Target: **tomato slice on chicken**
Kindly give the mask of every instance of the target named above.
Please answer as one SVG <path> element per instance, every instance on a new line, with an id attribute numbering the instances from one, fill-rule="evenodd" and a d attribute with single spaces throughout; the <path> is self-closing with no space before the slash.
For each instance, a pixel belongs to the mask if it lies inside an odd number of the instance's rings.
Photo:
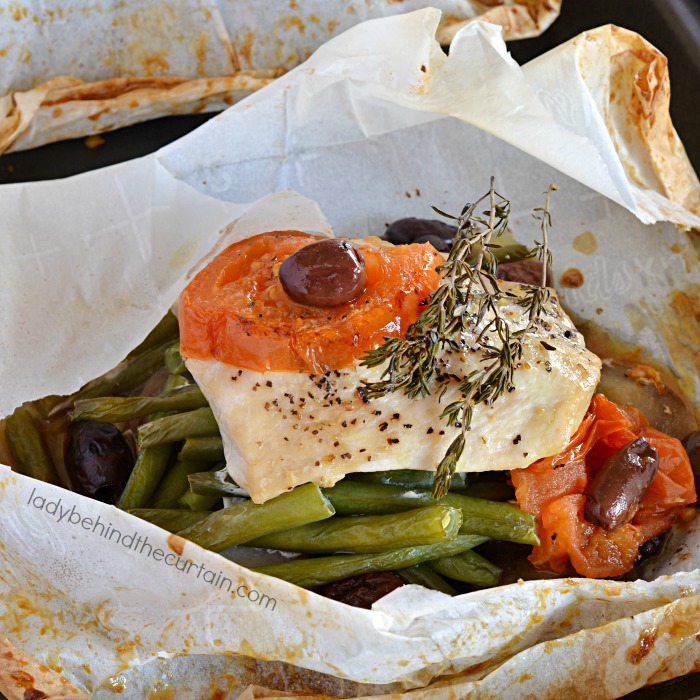
<path id="1" fill-rule="evenodd" d="M 439 275 L 434 269 L 444 260 L 430 244 L 417 244 L 393 247 L 374 237 L 355 242 L 364 255 L 367 280 L 365 289 L 352 301 L 330 308 L 299 304 L 287 295 L 279 280 L 279 267 L 285 259 L 301 248 L 323 238 L 296 231 L 278 231 L 259 235 L 230 245 L 193 279 L 180 298 L 179 313 L 182 354 L 199 360 L 214 358 L 226 364 L 258 371 L 302 371 L 318 374 L 350 365 L 367 351 L 381 344 L 385 336 L 400 336 L 416 320 L 425 301 L 439 284 Z"/>
<path id="2" fill-rule="evenodd" d="M 559 454 L 538 461 L 526 469 L 510 472 L 520 508 L 539 516 L 538 532 L 541 544 L 534 548 L 529 560 L 537 567 L 565 574 L 571 566 L 579 574 L 589 577 L 613 577 L 628 572 L 636 562 L 640 545 L 669 528 L 684 507 L 696 501 L 694 479 L 688 456 L 679 441 L 649 426 L 643 414 L 636 408 L 614 404 L 601 394 L 597 394 L 593 399 L 584 420 L 566 448 Z M 586 487 L 608 458 L 636 437 L 645 437 L 659 454 L 659 467 L 657 473 L 641 500 L 638 509 L 630 522 L 610 531 L 585 519 Z"/>

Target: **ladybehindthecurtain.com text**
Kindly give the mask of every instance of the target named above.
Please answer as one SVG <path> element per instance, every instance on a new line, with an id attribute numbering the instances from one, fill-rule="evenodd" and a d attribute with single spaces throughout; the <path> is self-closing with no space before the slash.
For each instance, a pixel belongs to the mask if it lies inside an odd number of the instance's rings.
<path id="1" fill-rule="evenodd" d="M 120 545 L 129 550 L 153 559 L 188 575 L 192 575 L 212 585 L 265 608 L 275 610 L 277 600 L 243 584 L 237 585 L 221 571 L 217 572 L 207 568 L 203 563 L 196 564 L 190 559 L 186 559 L 174 551 L 167 551 L 152 544 L 147 537 L 135 531 L 130 534 L 125 534 L 104 521 L 98 516 L 96 519 L 84 516 L 74 506 L 64 506 L 61 498 L 49 500 L 37 493 L 35 487 L 28 499 L 27 504 L 52 516 L 56 522 L 80 527 L 106 540 Z"/>

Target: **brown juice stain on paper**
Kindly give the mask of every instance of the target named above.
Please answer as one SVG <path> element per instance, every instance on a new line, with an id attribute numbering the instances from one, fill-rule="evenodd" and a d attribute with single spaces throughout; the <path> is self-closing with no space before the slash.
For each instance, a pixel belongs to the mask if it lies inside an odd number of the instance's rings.
<path id="1" fill-rule="evenodd" d="M 108 109 L 104 109 L 88 116 L 88 119 L 92 121 L 96 121 L 100 119 L 101 116 L 109 111 Z"/>
<path id="2" fill-rule="evenodd" d="M 186 540 L 179 536 L 174 534 L 170 534 L 167 539 L 167 543 L 169 548 L 179 556 L 183 553 Z"/>
<path id="3" fill-rule="evenodd" d="M 18 22 L 27 17 L 28 15 L 28 7 L 18 7 L 11 4 L 9 8 L 13 13 L 13 19 Z"/>
<path id="4" fill-rule="evenodd" d="M 591 255 L 598 249 L 598 243 L 595 235 L 592 231 L 588 230 L 578 235 L 573 239 L 572 246 L 576 251 L 586 255 Z"/>
<path id="5" fill-rule="evenodd" d="M 584 283 L 584 277 L 582 272 L 577 268 L 571 267 L 566 269 L 559 279 L 560 286 L 566 288 L 576 288 L 581 287 Z"/>
<path id="6" fill-rule="evenodd" d="M 207 51 L 207 47 L 209 39 L 209 35 L 205 33 L 199 35 L 192 40 L 192 48 L 194 49 L 197 59 L 197 70 L 199 75 L 206 75 Z"/>
<path id="7" fill-rule="evenodd" d="M 253 645 L 246 639 L 242 639 L 239 646 L 238 653 L 244 656 L 255 657 L 256 651 Z"/>
<path id="8" fill-rule="evenodd" d="M 100 687 L 107 689 L 120 694 L 127 688 L 127 683 L 125 678 L 120 675 L 109 677 Z"/>
<path id="9" fill-rule="evenodd" d="M 284 23 L 285 29 L 290 29 L 295 26 L 298 29 L 299 33 L 303 35 L 305 32 L 305 26 L 300 17 L 293 16 L 286 19 Z"/>
<path id="10" fill-rule="evenodd" d="M 638 334 L 647 326 L 648 320 L 647 316 L 636 306 L 629 304 L 625 306 L 625 312 L 630 322 L 633 331 Z"/>
<path id="11" fill-rule="evenodd" d="M 627 650 L 627 659 L 635 665 L 640 663 L 649 653 L 652 649 L 658 635 L 658 630 L 655 626 L 654 628 L 644 630 L 637 641 L 637 643 Z"/>
<path id="12" fill-rule="evenodd" d="M 680 386 L 695 386 L 696 377 L 700 374 L 700 356 L 697 351 L 700 346 L 700 285 L 692 284 L 682 290 L 675 290 L 670 293 L 666 303 L 656 306 L 643 301 L 641 305 L 655 325 L 667 344 L 672 358 L 678 370 Z"/>
<path id="13" fill-rule="evenodd" d="M 697 638 L 697 618 L 693 615 L 678 615 L 669 617 L 668 626 L 668 634 L 675 639 L 689 639 L 693 637 Z"/>
<path id="14" fill-rule="evenodd" d="M 46 666 L 60 675 L 64 669 L 63 665 L 59 661 L 59 653 L 58 649 L 52 649 L 46 654 L 45 663 Z"/>
<path id="15" fill-rule="evenodd" d="M 242 45 L 240 48 L 240 52 L 247 64 L 251 63 L 252 50 L 255 33 L 251 31 L 246 34 Z"/>
<path id="16" fill-rule="evenodd" d="M 57 90 L 56 97 L 48 96 L 43 102 L 43 106 L 52 106 L 79 100 L 102 101 L 111 99 L 135 90 L 164 89 L 172 88 L 181 85 L 184 81 L 183 77 L 161 76 L 148 76 L 143 78 L 135 77 L 114 78 L 92 83 L 83 83 L 72 79 L 66 84 L 65 89 Z"/>
<path id="17" fill-rule="evenodd" d="M 170 67 L 169 63 L 165 57 L 167 54 L 166 50 L 149 55 L 147 55 L 140 61 L 144 75 L 158 75 L 167 73 L 169 71 Z"/>
<path id="18" fill-rule="evenodd" d="M 121 655 L 126 655 L 130 656 L 134 654 L 136 647 L 136 642 L 133 640 L 126 640 L 116 645 L 116 649 L 117 653 Z"/>
<path id="19" fill-rule="evenodd" d="M 57 630 L 64 628 L 66 620 L 62 608 L 55 611 L 48 609 L 42 598 L 37 600 L 29 591 L 11 592 L 16 586 L 16 580 L 8 581 L 0 572 L 0 584 L 6 584 L 8 592 L 7 596 L 13 605 L 8 605 L 6 609 L 7 614 L 3 621 L 3 634 L 21 634 L 26 627 L 25 618 L 35 618 L 35 623 L 40 625 L 44 635 L 49 635 L 55 639 L 57 635 Z M 44 591 L 45 596 L 55 602 L 66 598 L 65 592 L 45 582 Z M 21 559 L 17 560 L 13 555 L 7 555 L 6 562 L 10 569 L 16 571 L 22 567 L 24 563 Z M 70 638 L 74 637 L 76 633 L 70 633 Z M 49 644 L 45 639 L 44 644 Z"/>

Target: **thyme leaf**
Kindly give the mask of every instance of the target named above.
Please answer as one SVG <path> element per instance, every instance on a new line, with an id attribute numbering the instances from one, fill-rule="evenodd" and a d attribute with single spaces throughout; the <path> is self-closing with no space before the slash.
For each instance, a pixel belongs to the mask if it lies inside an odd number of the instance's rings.
<path id="1" fill-rule="evenodd" d="M 544 206 L 534 209 L 533 216 L 540 221 L 541 238 L 527 256 L 542 261 L 542 277 L 540 286 L 532 286 L 517 300 L 528 320 L 522 330 L 512 331 L 498 310 L 501 293 L 496 276 L 497 260 L 492 251 L 499 246 L 491 240 L 500 237 L 507 228 L 511 202 L 496 191 L 491 177 L 489 191 L 474 202 L 466 204 L 458 217 L 433 207 L 436 213 L 457 222 L 458 230 L 448 257 L 437 269 L 442 278 L 437 290 L 432 293 L 425 309 L 414 323 L 409 326 L 404 337 L 385 338 L 384 344 L 366 353 L 360 365 L 371 367 L 386 366 L 378 381 L 365 383 L 357 389 L 365 402 L 401 390 L 410 398 L 427 397 L 438 381 L 437 398 L 441 400 L 448 386 L 437 367 L 441 350 L 465 351 L 464 334 L 477 332 L 476 341 L 484 366 L 459 379 L 459 399 L 444 407 L 441 417 L 447 424 L 460 429 L 436 468 L 431 496 L 439 500 L 446 494 L 466 443 L 466 432 L 470 429 L 474 407 L 479 404 L 490 405 L 504 393 L 514 389 L 513 374 L 522 355 L 526 335 L 533 329 L 549 298 L 546 282 L 547 265 L 552 263 L 547 234 L 552 221 L 549 209 L 551 193 L 557 188 L 552 184 L 548 189 Z M 486 201 L 489 207 L 481 212 L 477 211 Z M 498 343 L 491 342 L 491 335 L 498 339 Z M 469 314 L 470 305 L 476 310 Z"/>

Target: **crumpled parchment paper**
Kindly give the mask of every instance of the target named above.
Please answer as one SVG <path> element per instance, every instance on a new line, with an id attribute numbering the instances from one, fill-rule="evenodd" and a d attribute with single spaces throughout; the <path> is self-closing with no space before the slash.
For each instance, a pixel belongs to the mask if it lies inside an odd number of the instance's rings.
<path id="1" fill-rule="evenodd" d="M 97 134 L 155 117 L 204 111 L 220 111 L 302 62 L 325 41 L 361 21 L 425 7 L 428 3 L 418 0 L 349 0 L 317 1 L 275 0 L 262 3 L 249 0 L 192 0 L 174 3 L 132 0 L 107 5 L 61 0 L 43 8 L 27 1 L 0 5 L 0 152 L 26 149 L 63 139 Z M 478 17 L 502 26 L 506 40 L 537 36 L 557 18 L 562 0 L 436 0 L 432 3 L 445 13 L 437 33 L 440 41 L 447 45 L 459 29 Z"/>
<path id="2" fill-rule="evenodd" d="M 112 366 L 144 337 L 211 249 L 237 237 L 277 228 L 301 228 L 354 236 L 382 232 L 384 223 L 402 216 L 431 216 L 429 204 L 454 211 L 487 189 L 490 174 L 513 203 L 512 228 L 517 239 L 530 243 L 538 229 L 530 214 L 552 180 L 560 187 L 552 206 L 555 280 L 571 265 L 582 270 L 584 285 L 563 291 L 562 300 L 581 316 L 650 351 L 678 375 L 691 377 L 696 359 L 681 338 L 678 342 L 658 331 L 700 281 L 700 269 L 690 227 L 698 226 L 697 182 L 668 117 L 662 56 L 636 35 L 614 27 L 593 30 L 521 70 L 508 56 L 497 27 L 474 22 L 457 35 L 447 58 L 434 40 L 440 13 L 427 10 L 361 24 L 320 48 L 310 60 L 176 143 L 146 158 L 62 181 L 0 188 L 1 242 L 6 254 L 0 293 L 5 322 L 0 339 L 0 413 L 45 394 L 69 392 Z M 351 609 L 285 583 L 261 576 L 115 509 L 4 470 L 0 472 L 0 628 L 13 643 L 99 697 L 144 697 L 144 688 L 165 689 L 174 697 L 209 697 L 214 682 L 234 696 L 251 684 L 355 697 L 407 690 L 420 697 L 615 697 L 652 682 L 690 672 L 700 665 L 700 541 L 693 525 L 648 581 L 549 580 L 516 584 L 453 598 L 412 586 L 399 588 L 368 611 Z M 633 102 L 652 84 L 644 100 L 655 108 L 633 128 L 621 119 L 625 97 Z M 685 387 L 698 406 L 700 394 L 696 375 Z M 595 252 L 576 244 L 582 234 L 595 241 Z M 630 71 L 624 56 L 635 62 L 642 54 L 650 60 Z M 250 687 L 244 697 L 275 697 Z M 589 66 L 593 54 L 608 67 Z M 648 150 L 665 149 L 662 160 Z M 637 310 L 648 309 L 642 324 Z"/>

